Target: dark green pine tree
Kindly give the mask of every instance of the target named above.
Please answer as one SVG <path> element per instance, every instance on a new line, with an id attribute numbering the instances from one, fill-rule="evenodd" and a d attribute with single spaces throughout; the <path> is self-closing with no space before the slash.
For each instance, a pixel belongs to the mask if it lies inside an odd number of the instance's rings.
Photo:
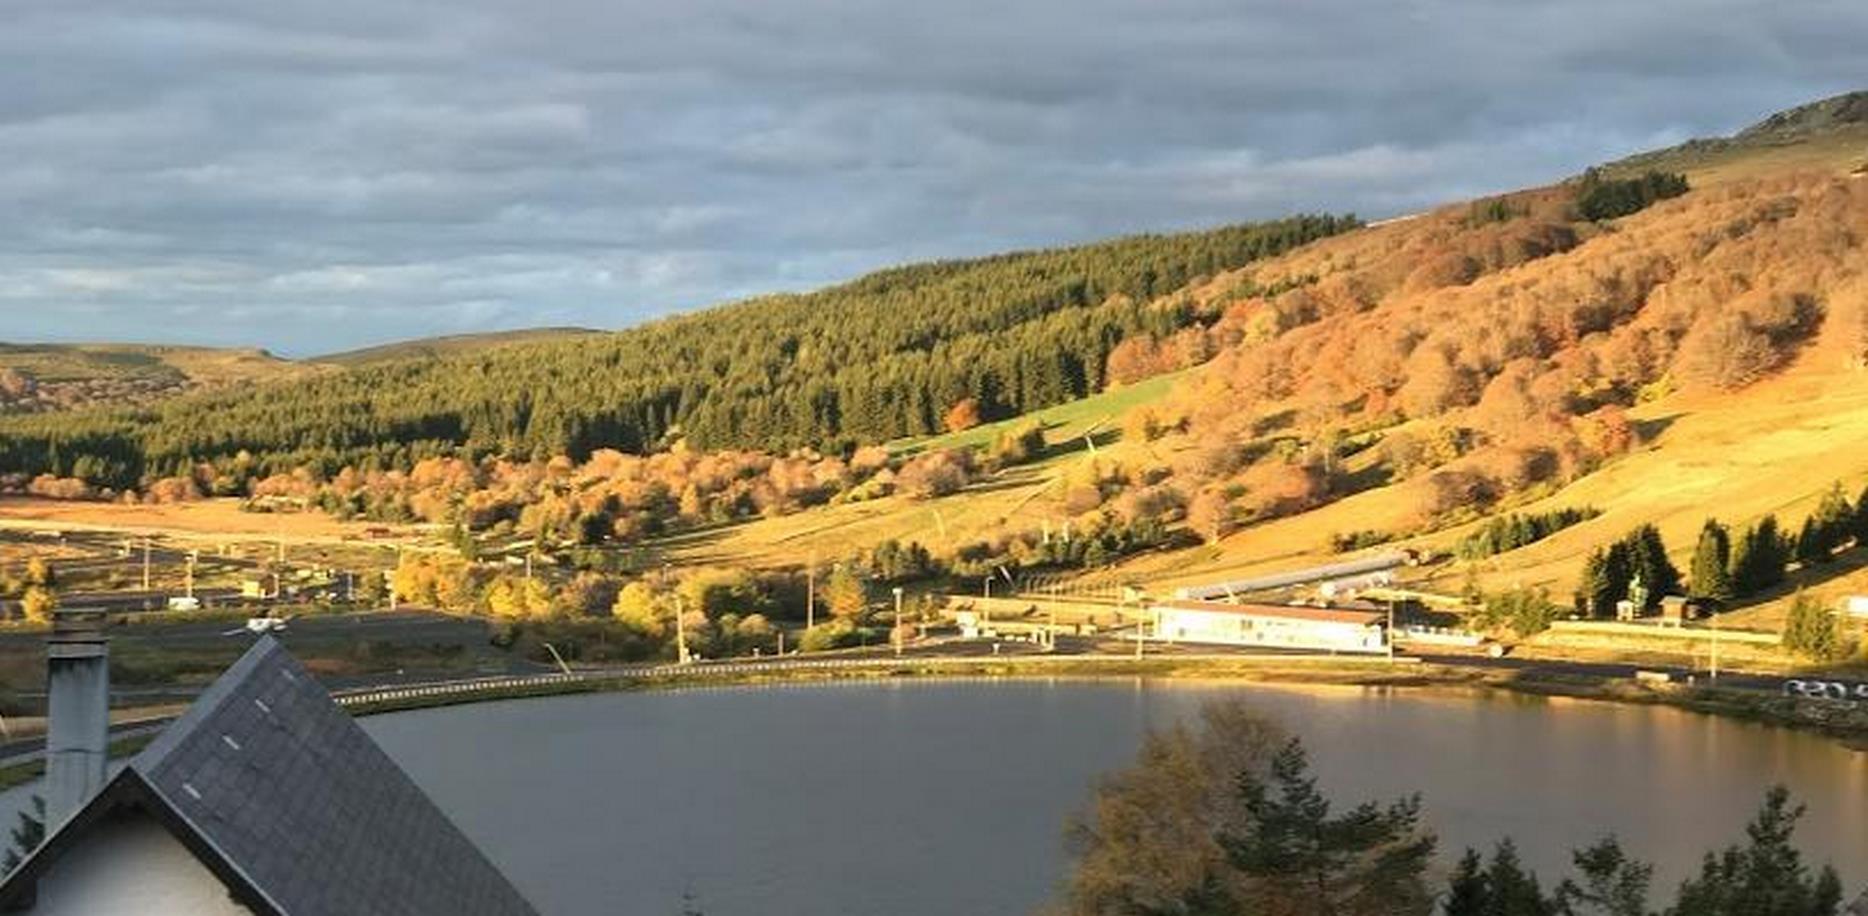
<path id="1" fill-rule="evenodd" d="M 1850 533 L 1858 546 L 1868 545 L 1868 486 L 1864 488 L 1852 506 L 1854 510 L 1851 517 Z"/>
<path id="2" fill-rule="evenodd" d="M 1246 825 L 1241 832 L 1224 834 L 1219 841 L 1233 867 L 1247 879 L 1236 912 L 1308 913 L 1317 916 L 1399 916 L 1430 913 L 1433 900 L 1423 877 L 1432 861 L 1437 839 L 1421 828 L 1419 796 L 1404 798 L 1383 807 L 1368 802 L 1332 818 L 1330 802 L 1318 789 L 1301 744 L 1293 739 L 1275 756 L 1267 777 L 1248 776 L 1242 780 L 1241 793 Z"/>
<path id="3" fill-rule="evenodd" d="M 1491 897 L 1488 880 L 1481 855 L 1474 849 L 1468 848 L 1460 860 L 1449 882 L 1447 895 L 1442 902 L 1442 916 L 1488 916 Z"/>
<path id="4" fill-rule="evenodd" d="M 1651 524 L 1642 526 L 1627 537 L 1632 575 L 1638 575 L 1648 594 L 1647 607 L 1638 610 L 1644 611 L 1657 606 L 1661 598 L 1678 592 L 1681 586 L 1680 575 L 1667 556 L 1665 544 L 1657 527 Z"/>
<path id="5" fill-rule="evenodd" d="M 1791 552 L 1786 540 L 1780 533 L 1774 516 L 1766 516 L 1748 530 L 1738 539 L 1732 554 L 1731 566 L 1733 590 L 1736 597 L 1744 597 L 1756 594 L 1783 582 L 1785 568 Z"/>
<path id="6" fill-rule="evenodd" d="M 1694 597 L 1716 601 L 1725 601 L 1734 597 L 1730 571 L 1731 555 L 1730 535 L 1727 529 L 1715 519 L 1708 518 L 1702 527 L 1691 564 L 1689 590 Z"/>
<path id="7" fill-rule="evenodd" d="M 1802 567 L 1807 568 L 1820 563 L 1827 563 L 1831 558 L 1826 541 L 1827 540 L 1819 518 L 1812 516 L 1805 520 L 1796 537 L 1795 544 L 1795 559 Z"/>
<path id="8" fill-rule="evenodd" d="M 1490 897 L 1486 911 L 1487 916 L 1554 916 L 1555 911 L 1551 902 L 1543 896 L 1536 875 L 1523 867 L 1513 842 L 1507 838 L 1496 847 L 1486 873 Z"/>
<path id="9" fill-rule="evenodd" d="M 1813 515 L 1813 519 L 1820 545 L 1824 555 L 1820 562 L 1826 562 L 1833 553 L 1846 545 L 1853 536 L 1853 523 L 1855 508 L 1849 501 L 1839 481 L 1826 492 Z"/>
<path id="10" fill-rule="evenodd" d="M 1647 902 L 1653 874 L 1653 866 L 1628 857 L 1614 838 L 1606 838 L 1593 846 L 1573 852 L 1573 861 L 1581 880 L 1566 878 L 1557 889 L 1554 902 L 1558 916 L 1650 916 Z"/>
<path id="11" fill-rule="evenodd" d="M 1610 566 L 1610 549 L 1599 548 L 1587 556 L 1574 602 L 1576 612 L 1583 617 L 1600 618 L 1613 616 L 1615 603 L 1618 599 L 1616 582 L 1612 576 Z"/>
<path id="12" fill-rule="evenodd" d="M 1813 877 L 1792 842 L 1796 825 L 1805 808 L 1790 803 L 1788 791 L 1780 785 L 1770 790 L 1756 819 L 1746 829 L 1748 842 L 1705 857 L 1699 875 L 1682 883 L 1675 906 L 1668 911 L 1668 916 L 1836 916 L 1842 901 L 1842 888 L 1834 870 L 1826 866 Z"/>

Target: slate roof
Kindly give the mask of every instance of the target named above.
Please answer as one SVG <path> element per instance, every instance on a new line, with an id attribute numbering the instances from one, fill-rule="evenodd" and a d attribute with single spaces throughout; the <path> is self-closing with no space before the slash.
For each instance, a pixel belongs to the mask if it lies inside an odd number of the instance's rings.
<path id="1" fill-rule="evenodd" d="M 537 916 L 533 909 L 503 876 L 274 638 L 264 636 L 245 654 L 0 887 L 0 902 L 30 894 L 30 881 L 90 823 L 123 805 L 136 806 L 158 816 L 250 909 L 280 916 Z"/>

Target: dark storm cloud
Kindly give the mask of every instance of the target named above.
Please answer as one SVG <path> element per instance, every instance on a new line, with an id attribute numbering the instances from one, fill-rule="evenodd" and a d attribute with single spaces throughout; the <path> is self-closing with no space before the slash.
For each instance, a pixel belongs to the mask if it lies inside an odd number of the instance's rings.
<path id="1" fill-rule="evenodd" d="M 8 83 L 0 98 L 0 338 L 149 339 L 260 344 L 299 354 L 404 336 L 553 323 L 613 326 L 754 291 L 812 286 L 886 263 L 1327 209 L 1386 216 L 1469 194 L 1551 180 L 1608 157 L 1690 136 L 1726 132 L 1777 108 L 1855 87 L 1868 8 L 1860 3 L 1612 2 L 1372 3 L 1343 0 L 1048 0 L 1020 3 L 453 1 L 443 3 L 12 0 L 0 42 Z"/>

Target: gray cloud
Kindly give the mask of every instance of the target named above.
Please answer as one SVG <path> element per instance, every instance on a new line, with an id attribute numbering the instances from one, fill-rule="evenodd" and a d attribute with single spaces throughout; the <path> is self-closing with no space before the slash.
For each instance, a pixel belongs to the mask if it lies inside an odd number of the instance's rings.
<path id="1" fill-rule="evenodd" d="M 613 326 L 758 291 L 815 286 L 902 259 L 960 255 L 1324 209 L 1384 216 L 1471 194 L 1547 181 L 1615 155 L 1692 136 L 1726 132 L 1775 109 L 1855 86 L 1868 9 L 1857 1 L 1784 4 L 1714 0 L 1363 3 L 1350 0 L 958 0 L 946 3 L 452 0 L 445 3 L 11 0 L 0 51 L 10 70 L 0 105 L 0 332 L 7 339 L 135 339 L 256 344 L 297 355 L 408 336 L 554 323 Z"/>

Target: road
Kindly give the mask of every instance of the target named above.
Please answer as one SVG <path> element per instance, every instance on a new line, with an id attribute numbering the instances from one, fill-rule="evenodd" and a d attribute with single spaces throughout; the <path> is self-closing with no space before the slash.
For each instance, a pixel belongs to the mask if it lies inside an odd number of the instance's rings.
<path id="1" fill-rule="evenodd" d="M 1609 678 L 1632 678 L 1640 671 L 1664 672 L 1677 681 L 1690 677 L 1703 681 L 1709 679 L 1709 672 L 1681 666 L 1642 665 L 1541 659 L 1493 658 L 1481 655 L 1424 653 L 1412 655 L 1423 663 L 1453 667 L 1462 667 L 1543 675 Z M 1734 689 L 1780 691 L 1785 678 L 1722 670 L 1716 681 L 1719 686 Z"/>

